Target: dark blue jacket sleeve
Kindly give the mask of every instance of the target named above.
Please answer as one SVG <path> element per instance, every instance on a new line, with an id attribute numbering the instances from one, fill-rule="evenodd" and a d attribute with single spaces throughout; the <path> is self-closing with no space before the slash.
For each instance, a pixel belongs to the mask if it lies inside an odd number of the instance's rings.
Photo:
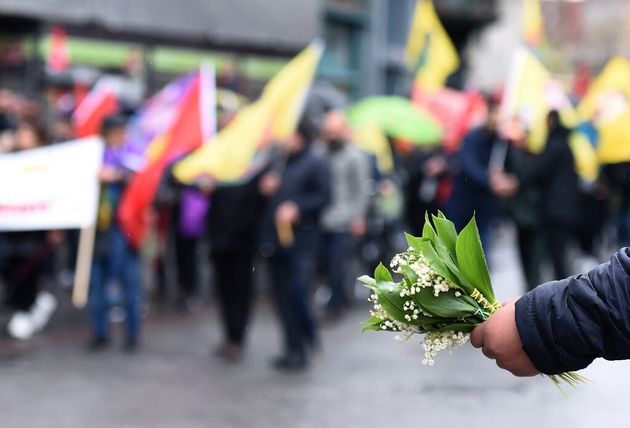
<path id="1" fill-rule="evenodd" d="M 309 164 L 307 183 L 299 194 L 295 196 L 294 202 L 297 204 L 301 216 L 318 216 L 330 199 L 331 195 L 331 173 L 327 163 L 323 160 L 317 159 Z"/>
<path id="2" fill-rule="evenodd" d="M 489 180 L 488 165 L 481 163 L 477 154 L 479 147 L 483 142 L 478 132 L 473 132 L 465 138 L 458 157 L 463 173 L 474 182 L 482 187 L 489 188 Z"/>
<path id="3" fill-rule="evenodd" d="M 519 178 L 521 185 L 528 184 L 541 180 L 550 175 L 553 170 L 557 168 L 559 160 L 562 156 L 562 146 L 555 144 L 547 147 L 541 154 L 534 158 L 526 172 L 522 174 Z"/>
<path id="4" fill-rule="evenodd" d="M 524 350 L 538 370 L 546 374 L 553 374 L 585 368 L 595 359 L 600 357 L 610 360 L 630 359 L 630 256 L 628 248 L 624 248 L 612 257 L 610 261 L 597 267 L 587 274 L 579 275 L 562 280 L 543 284 L 519 299 L 516 304 L 516 321 Z"/>

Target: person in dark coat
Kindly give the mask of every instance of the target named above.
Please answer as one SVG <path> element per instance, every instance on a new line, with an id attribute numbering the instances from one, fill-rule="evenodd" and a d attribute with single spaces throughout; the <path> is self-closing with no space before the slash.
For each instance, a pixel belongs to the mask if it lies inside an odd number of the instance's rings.
<path id="1" fill-rule="evenodd" d="M 403 189 L 405 204 L 405 210 L 406 222 L 412 235 L 417 236 L 421 236 L 425 220 L 425 213 L 436 214 L 439 208 L 438 192 L 441 181 L 447 172 L 448 164 L 446 156 L 438 149 L 430 150 L 417 150 L 411 156 L 407 171 L 408 177 Z"/>
<path id="2" fill-rule="evenodd" d="M 260 175 L 245 183 L 233 186 L 219 187 L 211 191 L 211 205 L 208 217 L 208 230 L 210 242 L 210 259 L 214 269 L 216 290 L 220 307 L 224 341 L 215 351 L 218 356 L 230 361 L 236 361 L 241 357 L 249 322 L 254 291 L 254 261 L 260 234 L 261 214 L 264 210 L 266 202 L 259 189 Z"/>
<path id="3" fill-rule="evenodd" d="M 516 120 L 504 132 L 505 143 L 507 150 L 504 169 L 499 171 L 491 171 L 493 191 L 502 198 L 502 207 L 504 212 L 513 223 L 516 229 L 517 243 L 520 261 L 528 290 L 532 289 L 541 283 L 541 270 L 540 266 L 544 257 L 544 244 L 541 231 L 540 209 L 541 195 L 540 189 L 534 184 L 522 186 L 518 189 L 506 187 L 502 188 L 501 174 L 506 173 L 521 176 L 527 174 L 534 161 L 534 155 L 526 150 L 527 136 Z M 509 189 L 504 195 L 502 189 Z"/>
<path id="4" fill-rule="evenodd" d="M 583 369 L 596 359 L 617 360 L 630 359 L 630 249 L 624 247 L 606 263 L 601 265 L 587 273 L 541 285 L 520 298 L 505 305 L 484 323 L 472 331 L 471 342 L 475 347 L 482 348 L 485 355 L 496 360 L 498 366 L 507 370 L 518 376 L 532 376 L 540 373 L 551 375 Z"/>
<path id="5" fill-rule="evenodd" d="M 262 252 L 269 257 L 272 290 L 284 338 L 285 346 L 283 354 L 273 361 L 273 365 L 276 369 L 288 371 L 299 371 L 307 368 L 309 353 L 319 346 L 316 327 L 309 300 L 315 268 L 319 235 L 320 215 L 331 197 L 331 173 L 328 165 L 322 157 L 316 155 L 310 146 L 316 132 L 315 127 L 303 120 L 295 133 L 282 145 L 288 156 L 281 172 L 269 172 L 261 181 L 261 191 L 270 197 L 263 233 Z"/>
<path id="6" fill-rule="evenodd" d="M 556 279 L 565 278 L 572 273 L 567 258 L 568 246 L 575 236 L 576 230 L 580 223 L 580 205 L 578 189 L 578 178 L 574 165 L 574 159 L 569 144 L 569 138 L 570 130 L 563 126 L 557 111 L 551 111 L 548 116 L 547 123 L 549 133 L 544 151 L 534 159 L 527 171 L 518 177 L 520 187 L 534 184 L 539 186 L 541 194 L 541 224 L 549 257 L 552 261 Z"/>
<path id="7" fill-rule="evenodd" d="M 489 102 L 488 118 L 485 125 L 475 129 L 466 136 L 461 149 L 457 156 L 459 171 L 455 176 L 453 182 L 453 190 L 445 209 L 447 217 L 454 222 L 458 230 L 462 229 L 475 214 L 484 250 L 489 251 L 490 225 L 497 212 L 497 199 L 491 188 L 490 175 L 492 153 L 499 138 L 497 133 L 498 111 L 498 105 Z"/>

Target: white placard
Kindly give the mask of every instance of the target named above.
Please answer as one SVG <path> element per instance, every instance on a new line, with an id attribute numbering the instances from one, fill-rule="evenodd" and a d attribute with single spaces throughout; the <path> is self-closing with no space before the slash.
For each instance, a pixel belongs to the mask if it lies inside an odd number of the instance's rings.
<path id="1" fill-rule="evenodd" d="M 0 231 L 13 231 L 87 228 L 95 223 L 98 208 L 99 192 L 98 173 L 101 167 L 104 147 L 102 140 L 97 136 L 12 154 L 0 155 Z"/>

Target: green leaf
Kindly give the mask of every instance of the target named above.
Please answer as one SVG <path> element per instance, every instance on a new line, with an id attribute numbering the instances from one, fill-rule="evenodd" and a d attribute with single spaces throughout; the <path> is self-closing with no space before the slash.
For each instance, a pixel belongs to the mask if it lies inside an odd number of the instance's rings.
<path id="1" fill-rule="evenodd" d="M 377 283 L 377 288 L 376 292 L 379 304 L 380 304 L 385 312 L 393 319 L 402 322 L 406 322 L 404 317 L 405 313 L 403 309 L 405 302 L 404 298 L 400 297 L 400 293 L 402 290 L 402 285 L 398 283 L 382 281 Z"/>
<path id="2" fill-rule="evenodd" d="M 418 280 L 418 276 L 412 268 L 407 265 L 402 265 L 404 266 L 401 266 L 405 279 L 409 281 L 409 286 L 414 285 L 416 284 Z"/>
<path id="3" fill-rule="evenodd" d="M 474 216 L 467 225 L 460 233 L 457 239 L 456 246 L 456 254 L 459 267 L 464 276 L 473 286 L 477 288 L 488 301 L 492 303 L 495 299 L 492 287 L 489 272 L 475 219 Z"/>
<path id="4" fill-rule="evenodd" d="M 374 278 L 377 285 L 381 282 L 393 282 L 393 279 L 392 275 L 388 269 L 381 263 L 379 263 L 379 264 L 375 270 L 374 274 Z"/>
<path id="5" fill-rule="evenodd" d="M 421 252 L 421 248 L 420 246 L 422 243 L 427 241 L 427 239 L 423 237 L 416 237 L 410 234 L 405 232 L 405 236 L 408 246 L 417 252 Z"/>
<path id="6" fill-rule="evenodd" d="M 363 323 L 364 325 L 362 329 L 362 332 L 373 331 L 379 331 L 383 329 L 381 327 L 382 321 L 381 319 L 375 316 L 373 316 L 367 320 Z"/>
<path id="7" fill-rule="evenodd" d="M 433 222 L 437 231 L 437 234 L 440 240 L 445 246 L 452 255 L 456 254 L 456 250 L 457 232 L 454 223 L 444 218 L 433 216 Z"/>
<path id="8" fill-rule="evenodd" d="M 438 274 L 446 279 L 454 285 L 458 285 L 457 277 L 449 270 L 445 264 L 442 259 L 438 254 L 433 245 L 430 241 L 424 241 L 419 244 L 420 252 L 423 254 L 427 262 Z"/>
<path id="9" fill-rule="evenodd" d="M 435 331 L 443 332 L 447 331 L 451 331 L 468 333 L 472 331 L 472 330 L 477 326 L 473 324 L 461 323 L 452 323 L 454 324 L 449 324 L 438 329 L 434 330 Z"/>
<path id="10" fill-rule="evenodd" d="M 436 251 L 441 260 L 452 274 L 455 279 L 454 281 L 449 281 L 455 286 L 461 289 L 465 294 L 470 295 L 473 291 L 474 287 L 472 285 L 461 272 L 459 268 L 454 254 L 451 254 L 444 246 L 438 245 L 436 247 Z"/>
<path id="11" fill-rule="evenodd" d="M 360 282 L 367 288 L 374 290 L 376 289 L 376 281 L 374 278 L 367 276 L 369 275 L 364 275 L 356 279 Z"/>
<path id="12" fill-rule="evenodd" d="M 435 242 L 436 238 L 436 232 L 432 225 L 430 220 L 429 213 L 425 211 L 425 224 L 424 222 L 422 237 L 426 239 L 429 239 L 430 241 Z"/>
<path id="13" fill-rule="evenodd" d="M 438 317 L 454 319 L 471 316 L 478 312 L 478 307 L 469 304 L 466 300 L 455 297 L 452 291 L 441 293 L 436 297 L 433 293 L 433 288 L 422 288 L 419 293 L 412 296 L 415 302 L 423 308 L 426 312 Z"/>
<path id="14" fill-rule="evenodd" d="M 436 326 L 442 325 L 450 320 L 438 317 L 430 317 L 425 315 L 419 314 L 421 315 L 417 315 L 417 318 L 410 321 L 406 321 L 407 324 L 413 325 L 421 328 L 421 330 L 425 331 L 437 328 Z"/>

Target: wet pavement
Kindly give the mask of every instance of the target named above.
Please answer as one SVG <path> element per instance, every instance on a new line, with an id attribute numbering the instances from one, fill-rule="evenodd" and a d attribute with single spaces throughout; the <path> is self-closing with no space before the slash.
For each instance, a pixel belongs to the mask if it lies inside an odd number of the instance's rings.
<path id="1" fill-rule="evenodd" d="M 270 368 L 269 359 L 278 351 L 279 339 L 273 314 L 263 301 L 258 306 L 249 336 L 250 341 L 246 357 L 241 364 L 228 364 L 213 358 L 211 350 L 220 340 L 220 330 L 215 310 L 202 310 L 189 317 L 169 316 L 153 317 L 146 327 L 142 349 L 135 355 L 124 354 L 116 344 L 106 352 L 96 355 L 86 353 L 82 347 L 87 333 L 78 316 L 75 322 L 55 326 L 28 344 L 2 343 L 0 347 L 0 427 L 61 427 L 65 428 L 102 427 L 289 427 L 294 428 L 409 427 L 616 427 L 627 426 L 630 412 L 625 399 L 630 389 L 630 362 L 597 362 L 583 373 L 595 382 L 561 394 L 544 378 L 520 379 L 505 373 L 469 346 L 438 356 L 434 368 L 421 365 L 423 351 L 418 343 L 397 344 L 389 334 L 360 333 L 360 323 L 367 315 L 368 304 L 357 304 L 351 313 L 337 324 L 323 329 L 324 351 L 309 372 L 296 375 L 279 374 Z M 498 296 L 503 299 L 519 294 L 521 283 L 510 238 L 506 236 L 492 256 L 493 279 Z"/>

